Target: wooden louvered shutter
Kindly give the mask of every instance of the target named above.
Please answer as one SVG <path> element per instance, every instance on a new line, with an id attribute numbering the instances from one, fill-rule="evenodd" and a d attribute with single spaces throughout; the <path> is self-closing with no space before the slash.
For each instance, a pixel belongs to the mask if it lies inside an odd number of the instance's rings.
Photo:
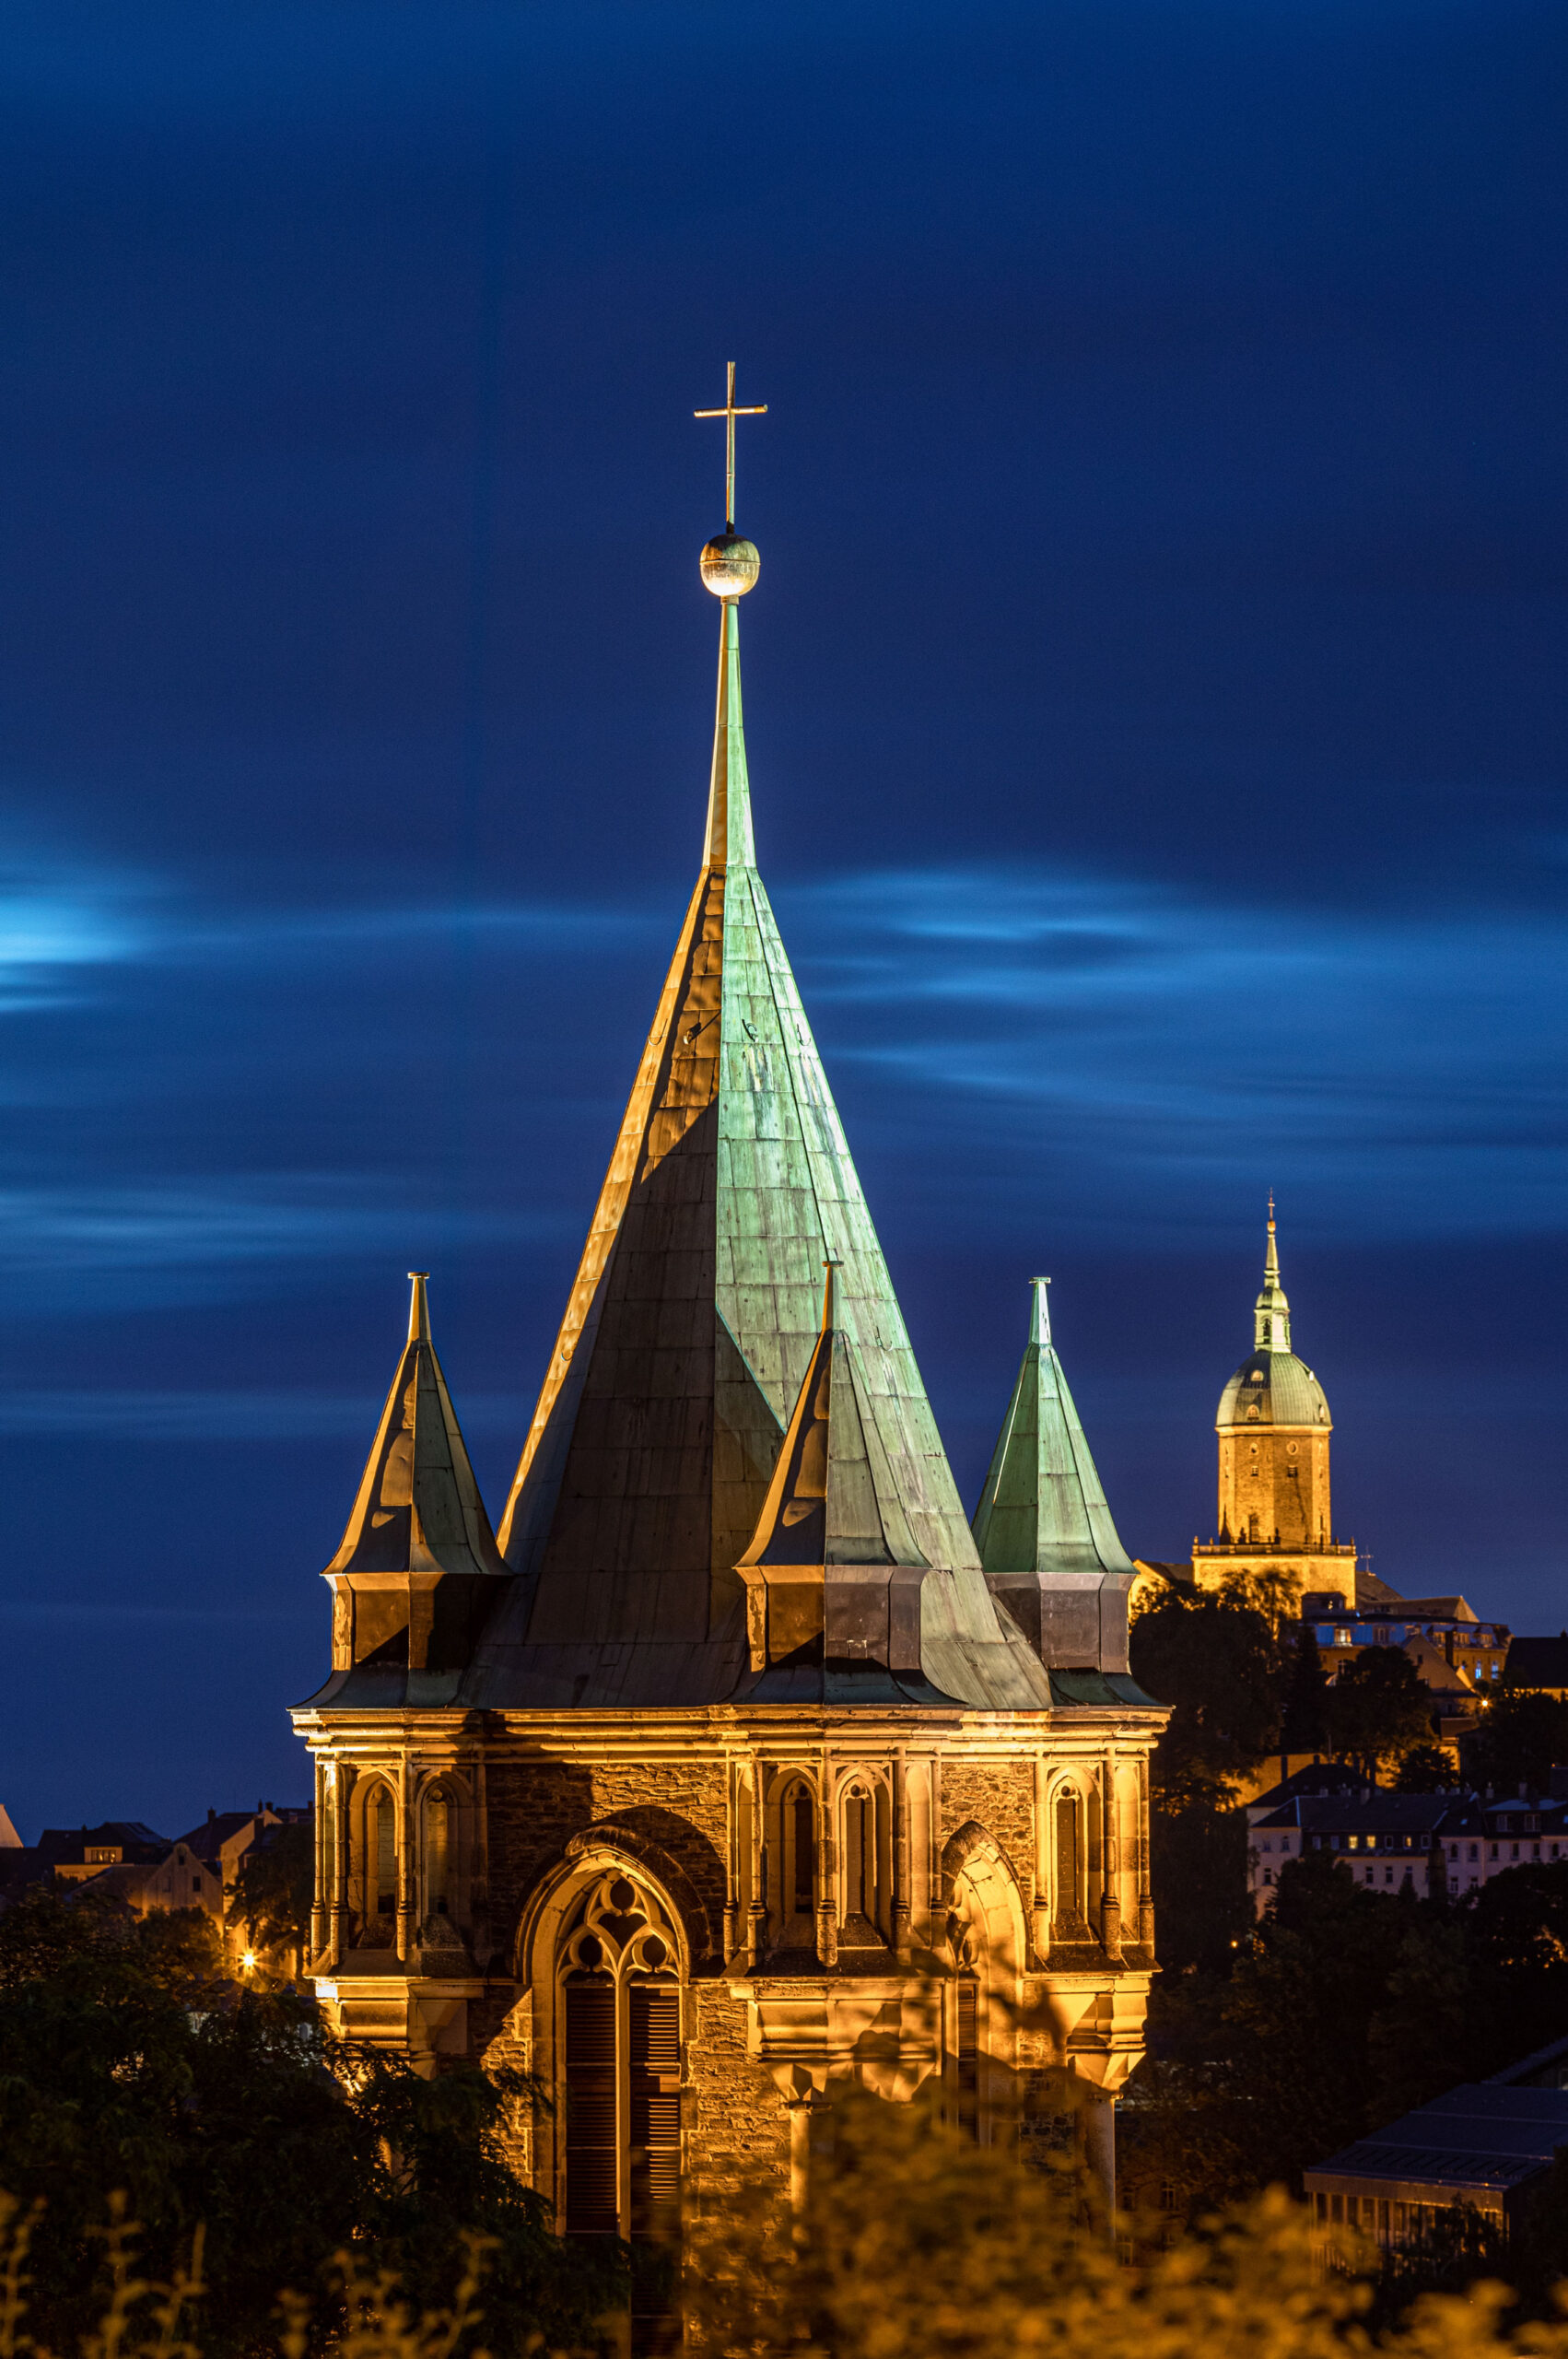
<path id="1" fill-rule="evenodd" d="M 395 1914 L 397 1903 L 397 1874 L 395 1807 L 391 1790 L 382 1786 L 373 1802 L 375 1829 L 373 1914 L 389 1919 Z"/>
<path id="2" fill-rule="evenodd" d="M 566 2232 L 574 2235 L 617 2234 L 619 2226 L 614 1985 L 608 1976 L 573 1976 L 566 1984 Z"/>
<path id="3" fill-rule="evenodd" d="M 681 2066 L 678 1991 L 675 1983 L 635 1981 L 629 1989 L 629 2076 L 633 2237 L 671 2239 L 679 2225 L 680 2095 Z"/>
<path id="4" fill-rule="evenodd" d="M 959 2127 L 967 2136 L 978 2139 L 977 1986 L 972 1978 L 960 1979 L 956 1991 L 956 2086 Z"/>

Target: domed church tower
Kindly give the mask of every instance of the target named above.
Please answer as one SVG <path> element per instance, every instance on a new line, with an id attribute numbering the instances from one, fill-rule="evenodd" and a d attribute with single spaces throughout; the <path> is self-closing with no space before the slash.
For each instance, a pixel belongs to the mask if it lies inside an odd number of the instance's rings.
<path id="1" fill-rule="evenodd" d="M 1330 1507 L 1330 1414 L 1322 1384 L 1292 1347 L 1290 1306 L 1281 1280 L 1273 1196 L 1270 1198 L 1264 1283 L 1255 1303 L 1255 1345 L 1224 1386 L 1217 1411 L 1219 1540 L 1194 1549 L 1194 1579 L 1201 1588 L 1251 1583 L 1283 1604 L 1307 1590 L 1342 1590 L 1349 1602 L 1355 1595 L 1355 1548 L 1335 1539 Z"/>

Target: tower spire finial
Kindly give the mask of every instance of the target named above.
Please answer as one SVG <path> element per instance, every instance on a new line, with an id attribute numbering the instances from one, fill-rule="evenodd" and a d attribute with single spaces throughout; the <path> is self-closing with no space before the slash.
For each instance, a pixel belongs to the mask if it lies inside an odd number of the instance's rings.
<path id="1" fill-rule="evenodd" d="M 1273 1191 L 1270 1191 L 1264 1283 L 1255 1305 L 1255 1350 L 1291 1351 L 1289 1305 L 1281 1280 Z"/>
<path id="2" fill-rule="evenodd" d="M 1035 1276 L 1030 1282 L 1033 1291 L 1030 1339 L 1031 1344 L 1048 1347 L 1051 1343 L 1051 1334 L 1048 1306 L 1046 1291 L 1051 1282 L 1049 1276 Z"/>
<path id="3" fill-rule="evenodd" d="M 408 1275 L 412 1285 L 408 1342 L 431 1342 L 431 1335 L 427 1292 L 427 1273 L 409 1272 Z"/>
<path id="4" fill-rule="evenodd" d="M 766 414 L 766 405 L 738 407 L 735 402 L 736 364 L 732 360 L 727 364 L 727 398 L 724 407 L 693 412 L 697 419 L 722 417 L 726 420 L 726 470 L 725 532 L 729 535 L 734 533 L 735 499 L 735 419 L 741 416 L 759 416 Z"/>

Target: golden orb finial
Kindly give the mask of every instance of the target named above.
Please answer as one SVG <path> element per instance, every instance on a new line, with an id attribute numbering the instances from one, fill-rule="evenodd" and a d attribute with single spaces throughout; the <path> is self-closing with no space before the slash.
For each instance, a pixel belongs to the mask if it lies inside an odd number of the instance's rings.
<path id="1" fill-rule="evenodd" d="M 698 565 L 705 586 L 720 600 L 733 600 L 747 593 L 755 585 L 760 570 L 760 555 L 752 541 L 730 531 L 711 538 L 702 549 Z"/>

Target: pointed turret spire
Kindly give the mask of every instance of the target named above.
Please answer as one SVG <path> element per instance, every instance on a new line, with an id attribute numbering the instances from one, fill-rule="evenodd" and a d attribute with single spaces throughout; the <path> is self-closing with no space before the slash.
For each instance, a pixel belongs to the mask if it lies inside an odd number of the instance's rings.
<path id="1" fill-rule="evenodd" d="M 407 1342 L 383 1410 L 342 1544 L 324 1573 L 334 1593 L 333 1670 L 338 1675 L 373 1665 L 378 1673 L 448 1673 L 451 1686 L 471 1655 L 479 1625 L 509 1577 L 497 1550 L 430 1333 L 426 1273 L 413 1273 Z"/>
<path id="2" fill-rule="evenodd" d="M 1030 1338 L 972 1527 L 989 1584 L 1003 1602 L 1044 1662 L 1056 1667 L 1124 1671 L 1127 1664 L 1127 1601 L 1135 1569 L 1121 1544 L 1059 1357 L 1051 1341 L 1047 1277 L 1032 1279 Z"/>
<path id="3" fill-rule="evenodd" d="M 1290 1305 L 1281 1283 L 1273 1193 L 1270 1191 L 1264 1284 L 1255 1304 L 1255 1351 L 1291 1352 Z"/>
<path id="4" fill-rule="evenodd" d="M 920 1590 L 928 1567 L 907 1527 L 867 1401 L 853 1341 L 837 1322 L 835 1262 L 827 1262 L 821 1327 L 778 1456 L 753 1539 L 737 1565 L 748 1591 L 748 1633 L 752 1672 L 817 1670 L 825 1672 L 872 1665 L 913 1677 L 920 1668 Z M 767 1693 L 766 1682 L 754 1680 L 744 1690 L 752 1699 Z M 790 1681 L 790 1694 L 800 1694 L 799 1676 Z"/>

